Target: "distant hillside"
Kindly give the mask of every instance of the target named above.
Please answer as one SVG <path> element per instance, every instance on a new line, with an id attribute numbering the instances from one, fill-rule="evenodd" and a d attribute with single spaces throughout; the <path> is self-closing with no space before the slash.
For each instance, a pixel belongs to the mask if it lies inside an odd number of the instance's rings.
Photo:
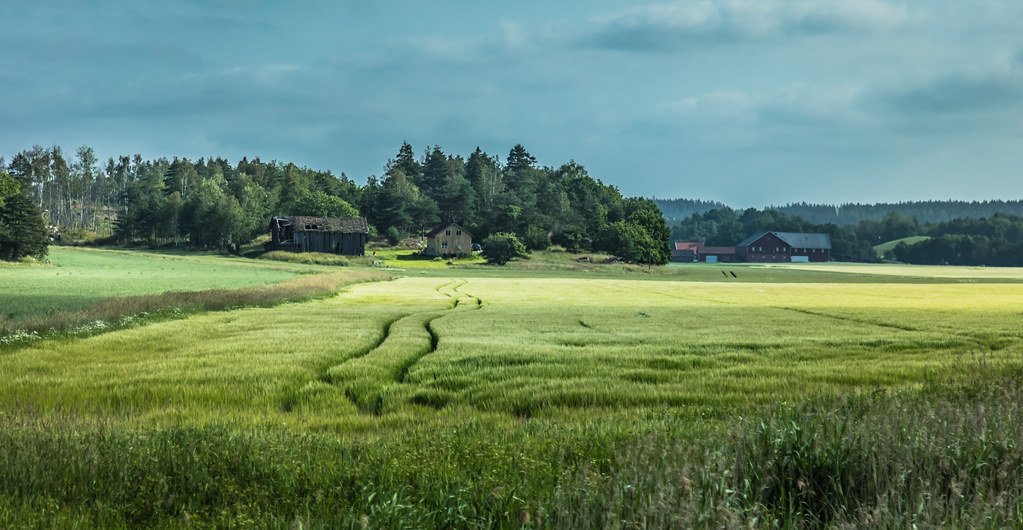
<path id="1" fill-rule="evenodd" d="M 819 204 L 799 203 L 770 207 L 788 214 L 797 216 L 817 224 L 855 225 L 864 220 L 879 221 L 894 211 L 910 218 L 915 218 L 920 224 L 938 223 L 960 218 L 987 218 L 999 213 L 1023 216 L 1023 200 L 992 200 L 990 201 L 920 201 L 896 203 L 861 204 L 844 204 L 839 206 Z"/>
<path id="2" fill-rule="evenodd" d="M 682 198 L 674 199 L 656 199 L 655 197 L 654 201 L 661 210 L 664 216 L 670 220 L 680 220 L 690 217 L 694 214 L 702 214 L 715 209 L 725 208 L 728 205 L 715 201 L 707 201 L 696 199 L 686 199 Z"/>
<path id="3" fill-rule="evenodd" d="M 959 201 L 920 201 L 893 203 L 832 205 L 826 204 L 794 203 L 778 206 L 770 206 L 766 208 L 775 210 L 804 219 L 815 224 L 856 225 L 864 220 L 881 221 L 891 213 L 896 212 L 925 224 L 945 222 L 958 218 L 987 218 L 999 213 L 1023 216 L 1023 200 Z M 715 209 L 728 207 L 724 203 L 695 199 L 654 199 L 666 218 L 670 220 L 680 220 Z"/>
<path id="4" fill-rule="evenodd" d="M 910 245 L 930 239 L 930 236 L 911 236 L 907 237 L 889 241 L 873 247 L 879 258 L 883 257 L 885 253 L 895 248 L 898 244 L 903 243 Z"/>

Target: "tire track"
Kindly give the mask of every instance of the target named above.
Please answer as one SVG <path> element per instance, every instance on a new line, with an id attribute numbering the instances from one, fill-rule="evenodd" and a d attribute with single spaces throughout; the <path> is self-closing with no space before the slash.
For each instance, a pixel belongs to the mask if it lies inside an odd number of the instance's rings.
<path id="1" fill-rule="evenodd" d="M 909 332 L 922 332 L 929 331 L 923 329 L 905 325 L 894 324 L 882 321 L 877 321 L 868 319 L 809 310 L 800 308 L 783 307 L 775 306 L 767 306 L 773 309 L 788 311 L 814 316 L 875 326 Z"/>
<path id="2" fill-rule="evenodd" d="M 372 344 L 341 362 L 323 367 L 315 380 L 341 390 L 346 398 L 363 414 L 382 415 L 389 395 L 394 396 L 388 387 L 404 384 L 415 365 L 422 359 L 438 350 L 441 338 L 434 324 L 437 320 L 458 311 L 481 309 L 484 301 L 473 295 L 459 290 L 469 282 L 465 280 L 453 280 L 436 286 L 434 290 L 448 298 L 448 306 L 444 308 L 407 313 L 395 316 L 387 321 L 380 338 Z M 282 409 L 291 410 L 296 403 L 290 402 L 282 405 Z M 288 398 L 301 398 L 299 394 Z"/>
<path id="3" fill-rule="evenodd" d="M 329 384 L 335 384 L 329 372 L 337 366 L 363 357 L 382 346 L 387 339 L 391 336 L 393 326 L 399 321 L 412 315 L 413 314 L 402 314 L 389 319 L 382 328 L 383 332 L 379 338 L 373 343 L 367 347 L 346 358 L 340 363 L 333 364 L 321 369 L 317 379 L 322 382 Z"/>
<path id="4" fill-rule="evenodd" d="M 412 367 L 426 356 L 436 352 L 438 349 L 440 341 L 440 336 L 434 327 L 434 322 L 451 314 L 450 311 L 446 313 L 433 318 L 425 323 L 424 328 L 430 337 L 431 345 L 430 349 L 422 354 L 416 357 L 406 365 L 402 367 L 396 382 L 400 384 L 404 384 Z M 469 293 L 460 291 L 468 282 L 461 279 L 461 283 L 456 285 L 449 293 L 443 293 L 450 297 L 454 298 L 455 302 L 452 308 L 453 311 L 459 307 L 461 299 L 459 295 L 463 295 L 473 301 L 472 310 L 477 310 L 482 309 L 483 303 L 482 299 Z"/>
<path id="5" fill-rule="evenodd" d="M 391 334 L 392 327 L 400 320 L 410 315 L 402 314 L 388 319 L 381 327 L 381 334 L 372 342 L 339 362 L 331 361 L 315 369 L 315 375 L 311 381 L 332 385 L 336 384 L 331 373 L 334 368 L 350 361 L 364 357 L 381 346 Z M 286 391 L 284 396 L 281 400 L 279 407 L 283 412 L 290 412 L 303 401 L 303 388 L 309 387 L 309 382 L 303 387 L 299 387 Z"/>

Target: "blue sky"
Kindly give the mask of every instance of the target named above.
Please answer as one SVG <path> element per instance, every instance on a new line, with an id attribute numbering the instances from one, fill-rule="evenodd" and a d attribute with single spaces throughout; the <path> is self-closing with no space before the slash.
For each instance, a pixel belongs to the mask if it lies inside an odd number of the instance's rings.
<path id="1" fill-rule="evenodd" d="M 523 143 L 543 164 L 557 165 L 574 158 L 596 176 L 632 195 L 715 199 L 741 207 L 794 201 L 851 202 L 944 199 L 1023 198 L 1023 1 L 810 1 L 744 0 L 658 2 L 582 1 L 463 2 L 194 0 L 182 1 L 37 1 L 0 4 L 0 153 L 8 158 L 31 145 L 93 146 L 101 157 L 140 152 L 144 157 L 261 156 L 344 173 L 358 181 L 378 173 L 404 140 L 421 151 L 435 143 L 449 152 L 467 154 L 477 146 L 504 157 L 514 143 Z"/>

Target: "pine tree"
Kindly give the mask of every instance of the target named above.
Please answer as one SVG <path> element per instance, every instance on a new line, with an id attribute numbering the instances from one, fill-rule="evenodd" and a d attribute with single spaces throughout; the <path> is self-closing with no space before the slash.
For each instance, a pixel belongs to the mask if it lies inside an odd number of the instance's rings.
<path id="1" fill-rule="evenodd" d="M 23 194 L 17 193 L 6 198 L 0 209 L 0 260 L 16 260 L 25 257 L 34 257 L 38 259 L 44 258 L 48 250 L 48 234 L 41 212 L 31 199 Z"/>

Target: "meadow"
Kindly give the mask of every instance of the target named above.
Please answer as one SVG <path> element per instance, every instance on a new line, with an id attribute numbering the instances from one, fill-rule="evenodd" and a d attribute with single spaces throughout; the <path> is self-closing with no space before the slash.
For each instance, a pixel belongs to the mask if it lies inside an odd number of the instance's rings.
<path id="1" fill-rule="evenodd" d="M 540 269 L 535 262 L 510 269 L 471 266 L 389 272 L 395 279 L 337 283 L 337 296 L 186 316 L 84 337 L 55 337 L 0 351 L 0 520 L 2 526 L 481 527 L 645 528 L 691 526 L 1010 526 L 1023 523 L 1023 445 L 1019 444 L 1023 276 L 1011 269 L 996 277 L 890 266 L 751 267 L 674 266 L 649 271 Z M 369 271 L 347 266 L 333 275 L 357 277 Z"/>
<path id="2" fill-rule="evenodd" d="M 323 271 L 311 267 L 196 253 L 146 252 L 53 246 L 50 250 L 47 263 L 27 265 L 17 264 L 0 267 L 0 280 L 4 286 L 0 293 L 0 317 L 16 319 L 33 314 L 81 308 L 108 298 L 160 293 L 167 291 L 195 291 L 218 288 L 227 289 L 265 285 L 282 282 L 299 274 Z"/>

